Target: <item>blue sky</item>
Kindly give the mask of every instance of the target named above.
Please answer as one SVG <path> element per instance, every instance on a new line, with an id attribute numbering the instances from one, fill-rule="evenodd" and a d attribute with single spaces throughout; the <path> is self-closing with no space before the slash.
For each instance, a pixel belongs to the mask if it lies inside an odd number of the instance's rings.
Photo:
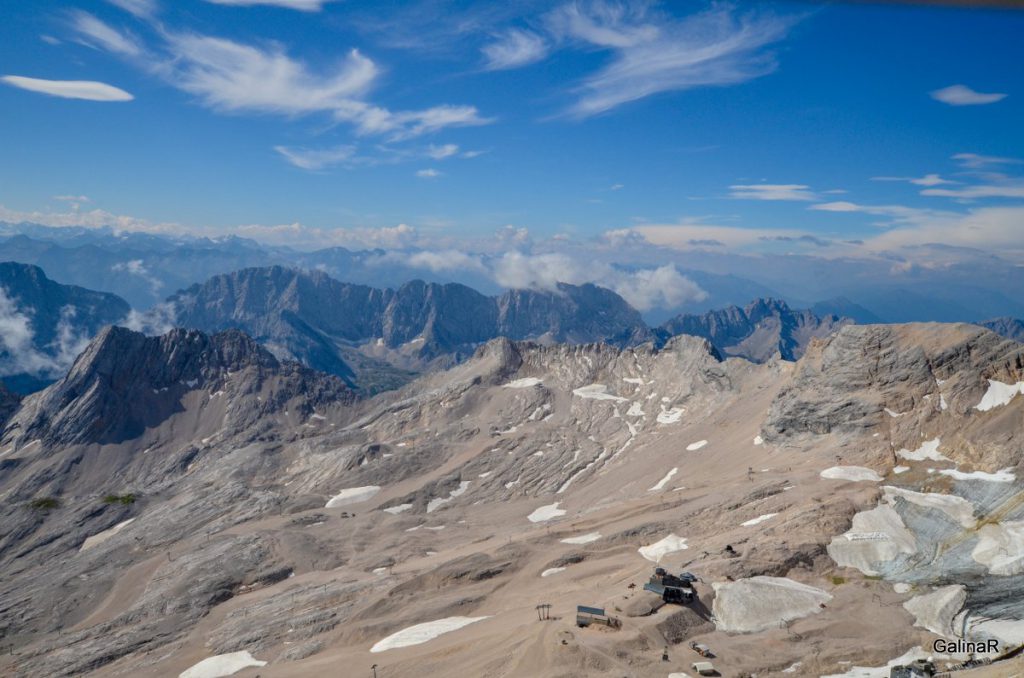
<path id="1" fill-rule="evenodd" d="M 204 234 L 238 233 L 279 244 L 507 248 L 523 243 L 629 239 L 676 250 L 803 252 L 824 256 L 900 256 L 930 242 L 1024 256 L 1024 42 L 1024 12 L 876 4 L 641 2 L 493 3 L 409 2 L 381 9 L 376 2 L 297 0 L 97 0 L 90 2 L 7 2 L 0 31 L 0 219 Z"/>

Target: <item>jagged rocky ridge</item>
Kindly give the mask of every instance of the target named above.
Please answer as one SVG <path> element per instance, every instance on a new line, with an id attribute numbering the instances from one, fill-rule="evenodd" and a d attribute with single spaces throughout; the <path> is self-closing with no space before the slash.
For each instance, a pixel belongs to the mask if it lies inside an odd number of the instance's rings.
<path id="1" fill-rule="evenodd" d="M 515 289 L 497 297 L 487 297 L 464 285 L 410 282 L 393 291 L 340 282 L 319 271 L 302 271 L 275 266 L 247 269 L 214 277 L 168 298 L 175 325 L 213 331 L 239 327 L 280 356 L 299 360 L 309 366 L 338 375 L 369 393 L 408 381 L 414 370 L 443 366 L 468 357 L 480 344 L 499 336 L 555 342 L 582 343 L 600 341 L 619 346 L 634 345 L 650 339 L 651 334 L 637 312 L 612 291 L 592 285 L 560 285 L 557 293 Z"/>
<path id="2" fill-rule="evenodd" d="M 652 330 L 646 326 L 637 312 L 612 291 L 592 285 L 560 285 L 557 292 L 511 290 L 498 297 L 486 297 L 463 285 L 410 282 L 395 290 L 341 283 L 321 272 L 272 267 L 249 269 L 215 277 L 169 298 L 175 324 L 211 331 L 239 327 L 278 354 L 340 376 L 369 394 L 401 383 L 412 376 L 412 371 L 446 366 L 470 356 L 477 346 L 495 337 L 555 343 L 601 342 L 620 347 L 635 346 L 648 341 L 662 342 L 680 333 L 705 337 L 722 353 L 762 362 L 777 354 L 790 361 L 799 357 L 812 338 L 825 336 L 854 320 L 829 314 L 821 317 L 808 310 L 795 311 L 779 300 L 760 299 L 743 308 L 733 307 L 704 314 L 679 316 Z"/>
<path id="3" fill-rule="evenodd" d="M 669 320 L 658 328 L 663 335 L 671 336 L 685 334 L 707 338 L 723 355 L 743 357 L 759 363 L 778 355 L 787 360 L 795 360 L 802 355 L 811 339 L 827 336 L 843 326 L 855 322 L 850 318 L 832 314 L 818 315 L 810 310 L 793 310 L 783 301 L 775 299 L 757 299 L 743 308 L 733 306 L 700 314 L 683 314 Z"/>

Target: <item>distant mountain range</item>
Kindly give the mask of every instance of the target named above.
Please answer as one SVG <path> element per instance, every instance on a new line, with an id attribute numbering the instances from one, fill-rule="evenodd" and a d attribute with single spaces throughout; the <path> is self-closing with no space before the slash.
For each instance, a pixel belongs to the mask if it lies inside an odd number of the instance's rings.
<path id="1" fill-rule="evenodd" d="M 246 269 L 218 276 L 170 297 L 160 312 L 173 318 L 173 324 L 213 332 L 235 327 L 244 331 L 278 355 L 339 376 L 363 390 L 371 392 L 399 385 L 421 369 L 450 364 L 471 355 L 480 344 L 499 336 L 550 343 L 607 343 L 621 347 L 650 341 L 654 336 L 637 311 L 612 291 L 592 285 L 560 285 L 557 292 L 513 290 L 492 298 L 463 285 L 411 281 L 394 290 L 340 282 L 319 271 L 302 271 L 276 266 Z"/>
<path id="2" fill-rule="evenodd" d="M 855 322 L 852 318 L 829 314 L 820 316 L 810 310 L 792 310 L 785 302 L 774 299 L 757 299 L 743 308 L 735 306 L 698 315 L 681 315 L 668 321 L 659 328 L 666 337 L 684 334 L 707 338 L 723 356 L 740 356 L 759 363 L 776 356 L 789 360 L 796 360 L 802 355 L 811 339 L 825 337 L 847 324 Z"/>
<path id="3" fill-rule="evenodd" d="M 1024 300 L 1012 290 L 1024 288 L 1024 266 L 968 249 L 928 246 L 918 252 L 951 262 L 938 268 L 882 259 L 835 259 L 785 254 L 752 256 L 705 249 L 673 250 L 652 248 L 641 255 L 624 249 L 620 262 L 614 250 L 602 250 L 594 271 L 613 270 L 626 277 L 669 264 L 698 287 L 701 294 L 667 295 L 640 309 L 647 324 L 658 325 L 679 314 L 697 314 L 762 298 L 784 299 L 791 308 L 808 308 L 819 316 L 831 314 L 852 318 L 859 323 L 924 321 L 977 322 L 998 316 L 1024 317 Z M 0 259 L 40 265 L 54 281 L 118 294 L 139 311 L 151 307 L 177 291 L 236 270 L 276 265 L 322 271 L 336 279 L 377 288 L 397 288 L 411 280 L 461 284 L 495 297 L 506 290 L 497 274 L 504 254 L 431 250 L 405 246 L 395 249 L 350 249 L 335 246 L 306 252 L 232 236 L 213 238 L 157 235 L 100 228 L 48 227 L 36 224 L 0 222 Z M 624 291 L 612 281 L 594 277 L 593 283 Z M 569 260 L 587 255 L 570 247 L 564 254 Z M 534 256 L 526 245 L 521 256 L 526 263 Z M 579 282 L 578 269 L 572 281 Z"/>
<path id="4" fill-rule="evenodd" d="M 1007 338 L 1020 342 L 1024 342 L 1024 321 L 1016 318 L 1006 317 L 1000 317 L 977 323 Z"/>
<path id="5" fill-rule="evenodd" d="M 0 377 L 11 392 L 30 393 L 62 376 L 88 341 L 105 325 L 124 324 L 156 334 L 177 326 L 212 333 L 240 329 L 281 360 L 294 360 L 308 367 L 340 377 L 353 390 L 364 395 L 399 387 L 421 372 L 448 366 L 469 357 L 480 345 L 496 337 L 551 343 L 604 343 L 621 348 L 651 342 L 660 346 L 673 336 L 683 334 L 705 337 L 723 357 L 737 356 L 761 363 L 776 356 L 789 360 L 799 359 L 812 339 L 828 336 L 846 324 L 878 322 L 877 316 L 845 298 L 835 298 L 798 311 L 779 299 L 759 298 L 743 307 L 733 306 L 697 314 L 680 314 L 653 328 L 619 294 L 595 285 L 559 285 L 556 291 L 512 290 L 491 297 L 459 283 L 444 284 L 414 280 L 393 289 L 337 281 L 326 273 L 278 266 L 253 267 L 219 275 L 175 293 L 146 313 L 133 312 L 126 301 L 116 295 L 55 283 L 37 266 L 9 262 L 0 265 Z M 1024 323 L 1010 317 L 978 323 L 1016 341 L 1024 337 Z"/>

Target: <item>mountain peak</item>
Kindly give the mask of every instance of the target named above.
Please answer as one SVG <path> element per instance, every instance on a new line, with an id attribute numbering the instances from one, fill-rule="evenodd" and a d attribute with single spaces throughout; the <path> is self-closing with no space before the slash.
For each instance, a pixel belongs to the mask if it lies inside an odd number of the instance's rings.
<path id="1" fill-rule="evenodd" d="M 211 335 L 192 329 L 174 329 L 161 336 L 152 337 L 121 327 L 112 326 L 103 329 L 82 352 L 66 376 L 30 399 L 12 421 L 7 435 L 18 443 L 39 438 L 50 443 L 112 443 L 136 437 L 146 429 L 158 425 L 180 409 L 180 401 L 191 391 L 223 392 L 235 374 L 244 374 L 249 381 L 249 390 L 259 389 L 264 381 L 284 378 L 292 383 L 283 385 L 276 402 L 308 392 L 329 391 L 336 400 L 352 400 L 352 395 L 339 379 L 279 361 L 269 352 L 239 330 L 230 330 Z M 256 414 L 249 411 L 240 420 Z"/>
<path id="2" fill-rule="evenodd" d="M 661 335 L 689 334 L 707 338 L 721 355 L 744 357 L 757 362 L 763 362 L 778 356 L 786 360 L 794 360 L 800 357 L 813 338 L 827 336 L 840 327 L 853 322 L 850 318 L 833 316 L 821 317 L 809 310 L 794 310 L 783 300 L 772 298 L 757 298 L 742 308 L 734 306 L 701 314 L 684 314 L 671 319 L 661 326 Z"/>

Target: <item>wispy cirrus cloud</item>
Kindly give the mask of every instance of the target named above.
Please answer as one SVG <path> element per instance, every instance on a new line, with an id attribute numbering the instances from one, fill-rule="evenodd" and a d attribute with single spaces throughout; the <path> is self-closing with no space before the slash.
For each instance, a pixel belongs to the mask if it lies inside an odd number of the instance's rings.
<path id="1" fill-rule="evenodd" d="M 271 6 L 308 12 L 318 12 L 327 4 L 338 0 L 205 0 L 208 2 L 214 4 L 234 6 L 255 6 L 260 5 Z"/>
<path id="2" fill-rule="evenodd" d="M 140 56 L 143 52 L 143 48 L 136 38 L 129 33 L 117 30 L 87 12 L 81 11 L 75 11 L 71 13 L 72 28 L 78 33 L 80 42 L 90 47 L 104 50 L 120 55 L 134 57 Z"/>
<path id="3" fill-rule="evenodd" d="M 807 185 L 797 184 L 764 184 L 742 185 L 730 185 L 730 197 L 737 199 L 746 199 L 772 201 L 812 201 L 818 199 L 815 193 L 811 191 Z"/>
<path id="4" fill-rule="evenodd" d="M 544 37 L 532 31 L 514 28 L 501 33 L 490 43 L 480 49 L 486 61 L 485 67 L 489 70 L 503 70 L 517 68 L 537 62 L 545 58 L 549 52 L 549 46 Z"/>
<path id="5" fill-rule="evenodd" d="M 420 178 L 427 179 L 433 179 L 441 177 L 442 173 L 438 170 L 433 168 L 425 168 L 427 169 L 422 169 L 415 172 L 415 175 Z"/>
<path id="6" fill-rule="evenodd" d="M 566 5 L 548 15 L 548 24 L 557 36 L 592 48 L 608 50 L 614 54 L 611 63 L 583 80 L 574 90 L 578 100 L 567 109 L 570 116 L 581 118 L 605 112 L 624 104 L 664 92 L 679 91 L 700 87 L 736 84 L 769 74 L 776 69 L 776 60 L 766 48 L 784 38 L 798 19 L 766 12 L 741 13 L 726 5 L 715 5 L 709 10 L 680 19 L 663 14 L 644 3 L 626 5 L 595 1 Z"/>
<path id="7" fill-rule="evenodd" d="M 906 182 L 915 185 L 929 187 L 941 185 L 954 184 L 958 182 L 945 179 L 938 174 L 934 173 L 930 173 L 922 177 L 903 177 L 887 176 L 871 177 L 871 181 L 885 181 Z"/>
<path id="8" fill-rule="evenodd" d="M 426 155 L 431 158 L 436 160 L 440 160 L 454 156 L 459 153 L 459 146 L 455 144 L 451 144 L 435 145 L 431 144 L 426 151 Z"/>
<path id="9" fill-rule="evenodd" d="M 331 148 L 317 149 L 294 148 L 279 145 L 274 147 L 274 150 L 284 157 L 286 161 L 298 168 L 309 170 L 317 170 L 351 161 L 355 157 L 356 147 L 352 145 L 344 145 Z"/>
<path id="10" fill-rule="evenodd" d="M 475 106 L 442 104 L 418 110 L 394 111 L 368 101 L 369 91 L 380 77 L 381 67 L 356 49 L 351 49 L 331 67 L 319 69 L 291 56 L 280 43 L 248 44 L 220 37 L 161 28 L 158 32 L 160 40 L 146 48 L 132 36 L 116 29 L 87 13 L 78 12 L 73 15 L 73 27 L 85 43 L 124 57 L 173 86 L 195 96 L 201 104 L 218 112 L 272 114 L 292 117 L 321 113 L 353 126 L 357 134 L 386 136 L 393 141 L 405 140 L 449 128 L 489 124 L 493 119 L 483 117 Z"/>
<path id="11" fill-rule="evenodd" d="M 130 101 L 134 99 L 133 95 L 122 89 L 105 83 L 94 81 L 78 81 L 52 80 L 12 75 L 0 76 L 0 82 L 22 89 L 34 92 L 62 98 L 76 99 L 103 102 L 119 102 Z"/>
<path id="12" fill-rule="evenodd" d="M 953 155 L 952 159 L 956 161 L 963 167 L 969 169 L 983 169 L 996 166 L 1019 164 L 1023 162 L 1022 160 L 1015 158 L 985 155 L 973 153 L 965 152 Z"/>
<path id="13" fill-rule="evenodd" d="M 157 0 L 106 0 L 110 3 L 139 18 L 146 19 L 155 16 L 159 8 Z"/>
<path id="14" fill-rule="evenodd" d="M 1008 94 L 1002 93 L 984 93 L 978 92 L 963 84 L 958 84 L 929 92 L 932 98 L 943 103 L 954 106 L 983 105 L 995 103 L 1005 99 Z"/>
<path id="15" fill-rule="evenodd" d="M 972 200 L 988 198 L 1017 198 L 1024 199 L 1024 179 L 1005 178 L 997 182 L 967 186 L 959 188 L 932 188 L 921 191 L 922 196 L 944 197 L 965 200 Z"/>

